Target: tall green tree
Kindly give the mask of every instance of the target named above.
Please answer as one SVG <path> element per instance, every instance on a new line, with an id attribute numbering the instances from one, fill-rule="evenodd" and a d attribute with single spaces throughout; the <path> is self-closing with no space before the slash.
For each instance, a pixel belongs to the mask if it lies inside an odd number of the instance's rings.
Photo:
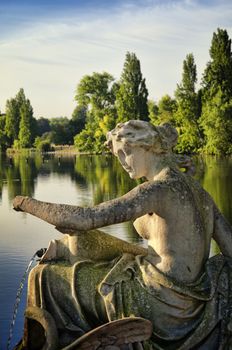
<path id="1" fill-rule="evenodd" d="M 216 33 L 214 31 L 209 52 L 211 60 L 207 64 L 202 80 L 203 92 L 206 97 L 211 95 L 211 97 L 215 94 L 217 94 L 219 89 L 221 90 L 224 96 L 230 99 L 232 95 L 232 62 L 231 41 L 226 30 L 218 28 Z"/>
<path id="2" fill-rule="evenodd" d="M 149 120 L 148 101 L 148 91 L 146 85 L 145 80 L 142 75 L 140 64 L 140 62 L 134 53 L 127 52 L 125 61 L 123 69 L 120 80 L 119 89 L 116 95 L 116 105 L 118 117 L 118 122 L 123 122 L 128 120 L 133 119 Z"/>
<path id="3" fill-rule="evenodd" d="M 212 96 L 212 98 L 204 103 L 202 116 L 201 117 L 201 125 L 203 126 L 206 137 L 206 142 L 204 146 L 204 151 L 209 154 L 214 154 L 218 155 L 227 154 L 232 154 L 232 98 L 228 100 L 224 98 L 224 93 L 218 88 L 218 92 Z"/>
<path id="4" fill-rule="evenodd" d="M 115 102 L 115 91 L 117 91 L 117 86 L 114 82 L 113 76 L 106 72 L 100 73 L 94 72 L 93 74 L 84 76 L 77 87 L 76 98 L 79 108 L 85 108 L 87 112 L 86 115 L 86 119 L 85 128 L 80 133 L 76 135 L 74 141 L 77 148 L 81 151 L 94 151 L 99 152 L 103 149 L 103 145 L 105 140 L 105 134 L 100 124 L 105 120 L 104 126 L 115 125 L 116 123 L 116 112 L 114 104 Z"/>
<path id="5" fill-rule="evenodd" d="M 176 149 L 180 152 L 192 152 L 196 151 L 200 148 L 202 140 L 198 122 L 200 114 L 200 106 L 198 93 L 196 92 L 197 72 L 196 66 L 192 52 L 186 56 L 186 58 L 183 62 L 183 68 L 182 79 L 181 83 L 177 85 L 177 90 L 176 88 L 175 94 L 177 105 L 177 110 L 175 114 L 175 122 L 179 132 L 179 141 Z"/>
<path id="6" fill-rule="evenodd" d="M 35 134 L 35 120 L 33 117 L 33 110 L 29 100 L 26 97 L 23 89 L 21 88 L 14 98 L 12 98 L 6 102 L 6 112 L 5 133 L 9 140 L 9 146 L 12 146 L 15 141 L 17 141 L 21 147 L 31 147 Z"/>
<path id="7" fill-rule="evenodd" d="M 23 102 L 20 108 L 20 118 L 19 133 L 18 138 L 20 147 L 23 148 L 31 147 L 33 143 L 35 135 L 35 121 L 33 117 L 33 110 L 29 100 L 28 99 L 24 101 Z"/>
<path id="8" fill-rule="evenodd" d="M 232 108 L 232 62 L 231 41 L 226 30 L 221 29 L 217 29 L 217 32 L 213 33 L 213 36 L 210 49 L 209 51 L 211 60 L 208 63 L 203 76 L 202 83 L 202 102 L 202 113 L 200 122 L 204 132 L 205 138 L 204 150 L 208 153 L 213 154 L 223 154 L 232 153 Z"/>
<path id="9" fill-rule="evenodd" d="M 5 131 L 5 127 L 6 119 L 5 115 L 0 113 L 0 152 L 5 150 L 7 147 L 7 137 Z"/>
<path id="10" fill-rule="evenodd" d="M 5 129 L 5 133 L 9 140 L 9 145 L 12 145 L 15 139 L 18 139 L 19 128 L 20 118 L 20 105 L 19 107 L 16 98 L 12 98 L 6 101 L 6 116 Z"/>

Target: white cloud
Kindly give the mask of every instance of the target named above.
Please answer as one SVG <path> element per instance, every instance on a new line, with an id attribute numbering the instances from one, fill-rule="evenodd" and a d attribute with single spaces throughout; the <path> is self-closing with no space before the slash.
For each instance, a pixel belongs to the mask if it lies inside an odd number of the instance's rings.
<path id="1" fill-rule="evenodd" d="M 23 87 L 35 110 L 35 116 L 53 117 L 60 115 L 70 116 L 74 107 L 74 94 L 76 86 L 83 75 L 90 74 L 94 71 L 107 71 L 119 79 L 122 69 L 126 51 L 135 52 L 140 60 L 143 74 L 146 79 L 151 98 L 158 99 L 167 92 L 172 95 L 181 77 L 183 60 L 188 53 L 193 52 L 198 69 L 199 78 L 209 58 L 208 53 L 213 32 L 219 27 L 227 29 L 230 38 L 232 34 L 231 20 L 232 16 L 232 4 L 228 1 L 217 1 L 212 5 L 203 5 L 191 0 L 162 2 L 147 0 L 145 5 L 141 6 L 127 3 L 111 12 L 104 10 L 93 11 L 86 13 L 67 13 L 36 19 L 28 21 L 26 26 L 22 26 L 15 31 L 11 31 L 4 37 L 0 38 L 0 75 L 1 79 L 0 90 L 0 108 L 4 110 L 5 101 L 16 94 L 19 88 Z"/>

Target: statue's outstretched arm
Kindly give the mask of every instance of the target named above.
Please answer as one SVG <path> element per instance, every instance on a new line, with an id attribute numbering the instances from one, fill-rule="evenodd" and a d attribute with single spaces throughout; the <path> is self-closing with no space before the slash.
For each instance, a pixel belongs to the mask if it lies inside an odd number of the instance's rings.
<path id="1" fill-rule="evenodd" d="M 32 198 L 20 196 L 15 197 L 13 205 L 16 210 L 29 213 L 59 228 L 63 228 L 77 230 L 81 230 L 85 231 L 117 223 L 133 220 L 145 214 L 153 211 L 158 213 L 160 200 L 162 199 L 165 188 L 165 185 L 154 182 L 146 182 L 143 184 L 138 186 L 123 196 L 113 200 L 107 201 L 92 207 L 80 207 L 71 205 L 42 202 Z"/>
<path id="2" fill-rule="evenodd" d="M 223 255 L 227 257 L 232 258 L 232 228 L 230 224 L 226 219 L 221 213 L 217 207 L 215 205 L 214 210 L 214 228 L 213 237 L 217 243 Z"/>

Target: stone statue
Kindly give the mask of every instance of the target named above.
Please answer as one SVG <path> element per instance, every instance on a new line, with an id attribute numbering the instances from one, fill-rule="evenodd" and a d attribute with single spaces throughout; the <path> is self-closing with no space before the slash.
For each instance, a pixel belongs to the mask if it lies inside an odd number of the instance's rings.
<path id="1" fill-rule="evenodd" d="M 17 196 L 14 201 L 14 208 L 31 214 L 48 222 L 65 234 L 63 239 L 50 242 L 49 248 L 38 265 L 30 273 L 28 291 L 28 308 L 38 307 L 54 320 L 57 349 L 71 346 L 76 339 L 92 329 L 108 322 L 130 317 L 141 317 L 152 322 L 153 331 L 149 340 L 137 343 L 137 349 L 232 349 L 232 304 L 231 271 L 230 267 L 232 254 L 232 228 L 219 211 L 210 195 L 190 176 L 180 170 L 172 150 L 177 141 L 177 132 L 171 125 L 165 124 L 156 127 L 145 121 L 132 120 L 118 125 L 107 136 L 107 145 L 120 162 L 131 178 L 147 178 L 145 182 L 121 197 L 90 207 L 81 207 L 43 202 L 27 197 Z M 96 229 L 131 219 L 139 235 L 148 241 L 148 249 L 139 247 L 110 236 Z M 209 258 L 210 243 L 213 237 L 222 251 L 219 255 Z"/>

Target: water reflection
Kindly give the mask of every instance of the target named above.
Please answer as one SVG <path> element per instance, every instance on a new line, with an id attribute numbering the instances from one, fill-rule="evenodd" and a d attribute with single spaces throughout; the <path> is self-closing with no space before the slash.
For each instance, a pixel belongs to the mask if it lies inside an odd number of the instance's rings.
<path id="1" fill-rule="evenodd" d="M 4 186 L 7 186 L 8 199 L 10 204 L 16 195 L 34 196 L 36 186 L 38 178 L 45 179 L 52 175 L 62 178 L 67 176 L 76 187 L 78 203 L 71 203 L 81 205 L 93 205 L 122 195 L 130 190 L 140 182 L 132 180 L 119 164 L 116 158 L 106 154 L 101 156 L 91 155 L 83 155 L 61 156 L 35 154 L 35 155 L 28 157 L 17 155 L 9 157 L 0 155 L 0 200 L 2 200 L 2 193 Z M 229 200 L 232 193 L 232 183 L 229 176 L 232 172 L 232 158 L 203 157 L 196 157 L 194 161 L 196 165 L 196 177 L 202 185 L 212 196 L 222 212 L 231 223 L 232 221 L 232 202 Z M 123 223 L 118 227 L 105 229 L 112 234 L 119 235 L 124 239 L 135 242 L 141 242 L 131 223 Z M 64 190 L 62 198 L 62 202 L 67 203 L 68 199 Z M 58 201 L 55 197 L 54 201 Z"/>
<path id="2" fill-rule="evenodd" d="M 0 198 L 2 201 L 2 195 L 3 187 L 7 186 L 8 197 L 10 202 L 17 195 L 33 196 L 38 177 L 45 177 L 55 173 L 58 177 L 68 176 L 76 186 L 77 190 L 90 192 L 92 194 L 91 203 L 86 203 L 83 198 L 83 205 L 96 204 L 122 195 L 130 190 L 140 182 L 131 179 L 119 164 L 116 158 L 109 155 L 98 156 L 94 155 L 75 155 L 67 157 L 62 156 L 46 155 L 35 154 L 34 156 L 28 157 L 17 155 L 9 157 L 0 155 Z M 232 221 L 232 201 L 229 200 L 232 193 L 232 182 L 230 178 L 232 171 L 232 158 L 202 157 L 197 157 L 194 159 L 196 166 L 196 177 L 202 185 L 212 196 L 220 209 L 231 223 Z"/>
<path id="3" fill-rule="evenodd" d="M 119 164 L 117 159 L 109 155 L 105 155 L 103 156 L 90 156 L 88 157 L 84 156 L 80 156 L 76 158 L 75 169 L 76 174 L 82 177 L 83 181 L 86 185 L 91 187 L 93 194 L 93 199 L 94 205 L 104 201 L 120 196 L 124 194 L 137 185 L 138 182 L 129 178 L 127 174 Z"/>
<path id="4" fill-rule="evenodd" d="M 232 158 L 212 157 L 199 157 L 196 159 L 197 163 L 197 167 L 198 171 L 197 176 L 198 179 L 202 185 L 211 195 L 219 208 L 228 220 L 232 223 L 232 201 L 230 200 L 232 192 L 232 183 L 231 179 L 232 169 Z"/>
<path id="5" fill-rule="evenodd" d="M 116 158 L 110 155 L 98 156 L 91 155 L 89 156 L 85 155 L 56 157 L 53 155 L 48 155 L 44 156 L 37 154 L 32 157 L 27 157 L 19 155 L 8 157 L 0 154 L 0 196 L 2 193 L 3 183 L 7 182 L 8 191 L 10 200 L 17 194 L 33 196 L 34 192 L 35 181 L 39 175 L 47 175 L 54 173 L 62 176 L 68 174 L 72 180 L 78 184 L 81 188 L 92 189 L 94 193 L 94 204 L 98 203 L 126 193 L 138 183 L 130 178 L 119 164 Z M 194 161 L 196 165 L 196 177 L 202 185 L 212 196 L 220 208 L 228 218 L 231 218 L 232 206 L 232 202 L 228 201 L 229 196 L 232 192 L 232 182 L 230 178 L 232 167 L 232 158 L 202 157 L 196 157 Z"/>
<path id="6" fill-rule="evenodd" d="M 13 157 L 2 157 L 0 164 L 0 196 L 2 193 L 3 185 L 7 186 L 7 190 L 9 203 L 12 203 L 13 198 L 18 195 L 34 196 L 37 181 L 50 176 L 67 177 L 75 184 L 78 195 L 79 202 L 71 204 L 86 205 L 93 205 L 122 195 L 130 190 L 140 182 L 132 180 L 122 168 L 119 164 L 116 158 L 109 155 L 98 156 L 90 155 L 91 156 L 82 155 L 65 157 L 50 155 L 43 156 L 38 153 L 30 157 L 26 157 L 21 155 L 16 155 Z M 132 241 L 140 241 L 139 237 L 135 231 L 131 223 L 119 225 L 120 237 Z M 62 201 L 67 203 L 68 199 L 64 191 Z M 109 228 L 110 233 L 114 234 L 112 228 Z"/>

